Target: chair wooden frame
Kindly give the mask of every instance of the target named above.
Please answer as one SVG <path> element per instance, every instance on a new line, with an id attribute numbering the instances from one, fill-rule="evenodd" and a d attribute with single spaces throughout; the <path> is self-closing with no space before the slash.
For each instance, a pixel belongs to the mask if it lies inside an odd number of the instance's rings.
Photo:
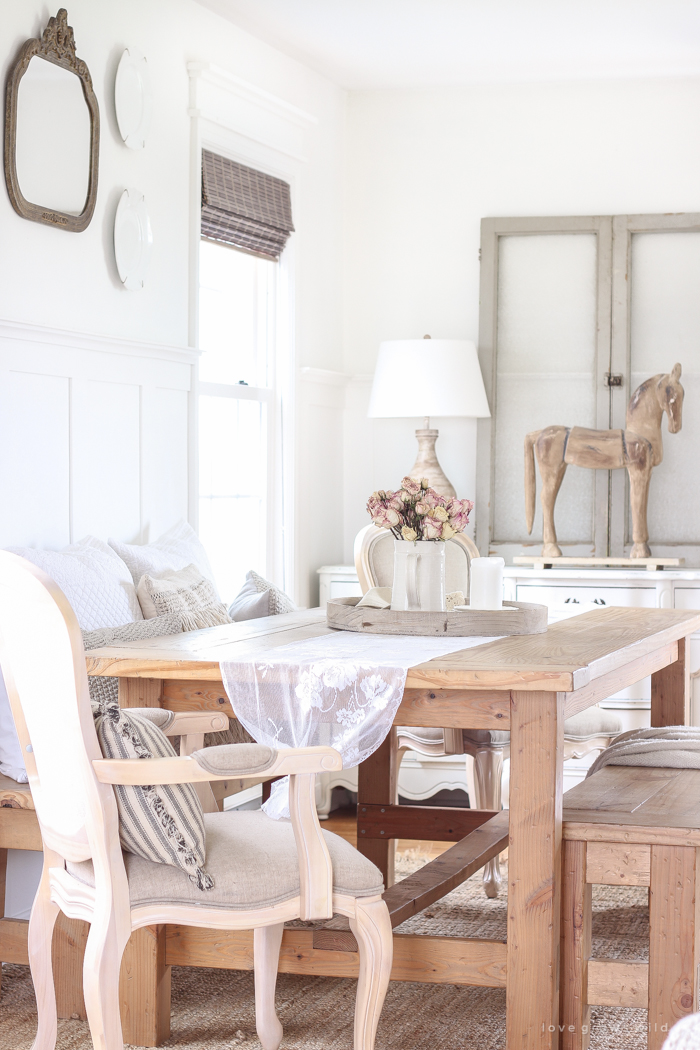
<path id="1" fill-rule="evenodd" d="M 257 1030 L 264 1050 L 277 1050 L 283 1033 L 273 1005 L 283 925 L 294 919 L 329 919 L 335 912 L 347 917 L 359 947 L 360 964 L 355 1016 L 355 1050 L 372 1050 L 392 964 L 393 946 L 389 911 L 381 896 L 355 897 L 332 892 L 332 864 L 315 810 L 315 774 L 341 768 L 340 755 L 327 746 L 278 752 L 267 769 L 250 774 L 250 779 L 290 775 L 290 811 L 299 860 L 300 895 L 269 907 L 241 910 L 156 904 L 132 907 L 119 836 L 117 809 L 112 784 L 185 783 L 200 785 L 232 778 L 207 772 L 191 755 L 149 760 L 104 759 L 100 755 L 90 707 L 84 652 L 79 626 L 65 596 L 43 572 L 22 559 L 4 552 L 0 553 L 0 657 L 11 706 L 26 765 L 44 847 L 43 873 L 29 922 L 28 953 L 37 998 L 38 1030 L 33 1050 L 55 1050 L 57 1014 L 51 954 L 53 929 L 59 914 L 91 923 L 82 967 L 85 1005 L 95 1050 L 124 1050 L 119 1004 L 120 959 L 133 930 L 166 923 L 217 930 L 254 930 L 254 964 Z M 45 647 L 50 636 L 54 672 L 51 703 L 61 716 L 66 737 L 72 742 L 73 780 L 81 784 L 82 824 L 51 806 L 50 792 L 57 789 L 55 770 L 42 772 L 49 744 L 34 736 L 45 759 L 38 761 L 27 722 L 37 727 L 37 715 L 45 696 L 35 685 L 47 679 L 31 667 L 33 624 L 40 623 Z M 84 884 L 66 871 L 66 862 L 93 861 L 95 887 Z M 179 728 L 202 731 L 204 721 L 200 713 L 184 717 Z M 243 770 L 234 775 L 245 780 L 249 775 Z"/>

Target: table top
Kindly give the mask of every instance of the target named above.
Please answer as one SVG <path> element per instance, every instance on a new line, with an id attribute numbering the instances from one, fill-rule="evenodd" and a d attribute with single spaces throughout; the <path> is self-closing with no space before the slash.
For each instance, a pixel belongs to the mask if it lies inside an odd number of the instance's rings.
<path id="1" fill-rule="evenodd" d="M 406 688 L 541 690 L 571 692 L 653 651 L 700 630 L 700 611 L 606 607 L 552 624 L 545 634 L 508 637 L 427 661 L 408 670 Z M 293 642 L 332 633 L 325 623 L 325 610 L 312 609 L 170 636 L 91 650 L 86 656 L 88 675 L 203 681 L 221 681 L 220 662 Z"/>

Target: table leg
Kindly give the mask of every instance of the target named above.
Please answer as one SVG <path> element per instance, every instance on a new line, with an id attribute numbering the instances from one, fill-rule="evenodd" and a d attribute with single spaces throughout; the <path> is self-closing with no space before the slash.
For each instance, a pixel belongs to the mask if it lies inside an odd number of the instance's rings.
<path id="1" fill-rule="evenodd" d="M 134 678 L 120 678 L 118 684 L 118 694 L 120 707 L 124 708 L 143 707 L 158 707 L 162 706 L 163 681 L 158 679 Z"/>
<path id="2" fill-rule="evenodd" d="M 507 955 L 507 1050 L 553 1050 L 558 1044 L 561 847 L 564 707 L 566 694 L 534 691 L 511 693 L 511 748 Z"/>
<path id="3" fill-rule="evenodd" d="M 150 1047 L 158 1046 L 170 1037 L 171 977 L 171 967 L 165 963 L 166 932 L 165 924 L 140 928 L 133 932 L 127 944 L 122 959 L 119 984 L 120 1008 L 124 1042 L 132 1045 Z"/>
<path id="4" fill-rule="evenodd" d="M 683 638 L 678 640 L 678 659 L 652 675 L 651 704 L 651 726 L 658 727 L 689 724 L 690 716 L 690 689 L 689 670 L 690 638 Z"/>
<path id="5" fill-rule="evenodd" d="M 362 804 L 383 804 L 394 805 L 398 803 L 398 753 L 396 735 L 396 728 L 392 727 L 391 731 L 378 749 L 358 767 L 358 816 L 360 813 Z M 386 889 L 394 884 L 395 839 L 364 839 L 358 835 L 358 850 L 378 867 L 382 873 Z"/>
<path id="6" fill-rule="evenodd" d="M 54 929 L 52 943 L 52 961 L 58 1018 L 78 1018 L 84 1021 L 87 1017 L 83 993 L 83 963 L 89 928 L 89 924 L 83 920 L 71 919 L 59 912 Z"/>

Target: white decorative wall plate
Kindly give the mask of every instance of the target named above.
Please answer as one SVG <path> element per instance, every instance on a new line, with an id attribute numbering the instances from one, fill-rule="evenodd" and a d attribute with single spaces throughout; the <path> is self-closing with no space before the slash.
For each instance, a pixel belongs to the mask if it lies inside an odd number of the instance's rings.
<path id="1" fill-rule="evenodd" d="M 115 218 L 114 237 L 115 258 L 120 278 L 126 289 L 135 290 L 143 289 L 144 281 L 150 260 L 153 240 L 150 222 L 143 194 L 138 190 L 131 188 L 124 191 L 118 205 Z"/>
<path id="2" fill-rule="evenodd" d="M 152 97 L 147 60 L 136 48 L 129 48 L 124 51 L 118 66 L 115 83 L 115 108 L 120 133 L 127 147 L 134 149 L 143 149 L 150 126 L 152 111 Z"/>

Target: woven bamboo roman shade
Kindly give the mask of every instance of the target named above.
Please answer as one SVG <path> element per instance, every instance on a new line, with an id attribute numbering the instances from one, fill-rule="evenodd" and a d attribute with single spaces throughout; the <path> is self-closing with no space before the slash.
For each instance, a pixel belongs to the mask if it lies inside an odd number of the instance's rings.
<path id="1" fill-rule="evenodd" d="M 294 228 L 292 220 L 290 187 L 286 182 L 203 149 L 202 156 L 202 200 L 201 233 L 203 238 L 223 243 L 277 260 Z"/>

